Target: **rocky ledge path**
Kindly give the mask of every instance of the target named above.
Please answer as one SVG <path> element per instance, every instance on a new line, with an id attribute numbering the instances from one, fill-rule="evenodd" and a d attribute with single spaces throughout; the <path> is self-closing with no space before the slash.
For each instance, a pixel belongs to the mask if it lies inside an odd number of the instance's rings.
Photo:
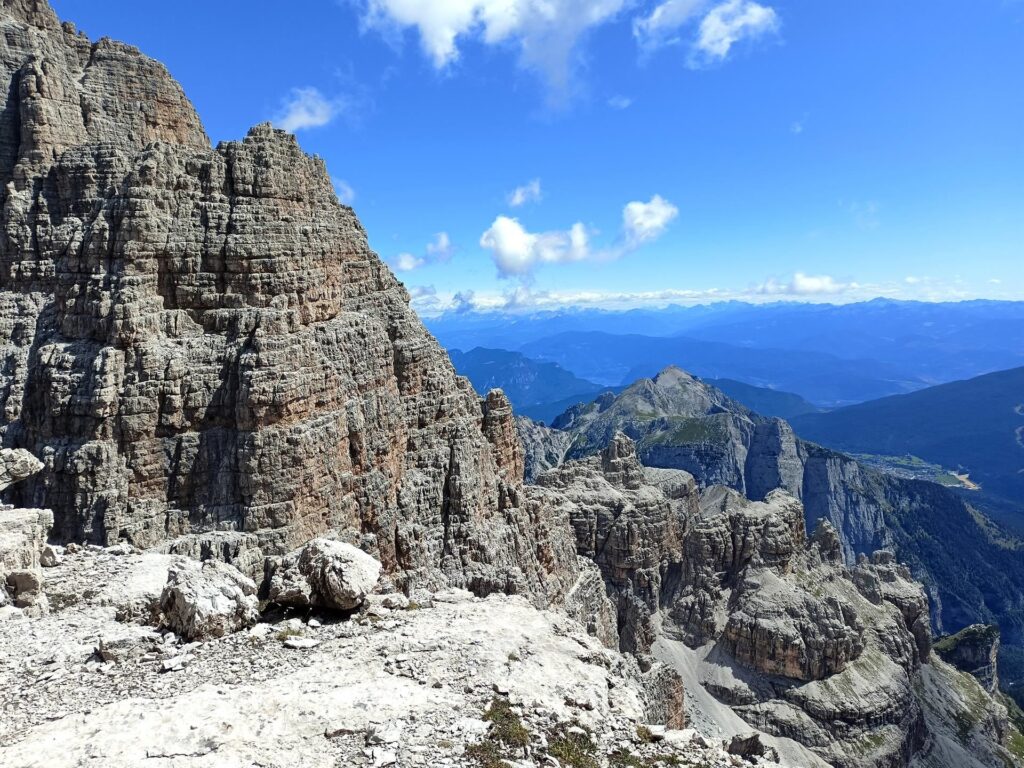
<path id="1" fill-rule="evenodd" d="M 308 612 L 267 616 L 252 628 L 198 644 L 142 623 L 167 580 L 167 569 L 178 558 L 116 547 L 84 549 L 65 554 L 61 563 L 46 570 L 50 613 L 33 619 L 12 608 L 0 609 L 0 764 L 12 768 L 62 765 L 145 766 L 556 766 L 751 765 L 692 730 L 672 730 L 644 720 L 646 694 L 636 660 L 603 647 L 570 618 L 533 608 L 523 597 L 494 596 L 482 600 L 459 590 L 431 594 L 371 596 L 360 610 L 347 616 Z"/>

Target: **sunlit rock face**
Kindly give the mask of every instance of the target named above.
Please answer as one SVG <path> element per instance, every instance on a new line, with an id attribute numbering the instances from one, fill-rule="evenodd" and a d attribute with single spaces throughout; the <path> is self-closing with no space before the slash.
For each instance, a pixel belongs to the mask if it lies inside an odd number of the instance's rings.
<path id="1" fill-rule="evenodd" d="M 281 554 L 327 531 L 338 531 L 376 556 L 397 579 L 527 593 L 544 602 L 562 595 L 576 578 L 576 561 L 570 539 L 521 497 L 522 457 L 507 401 L 497 394 L 482 403 L 408 307 L 408 293 L 371 249 L 353 210 L 338 203 L 323 162 L 303 153 L 292 136 L 261 124 L 240 141 L 211 146 L 191 104 L 163 66 L 128 46 L 106 40 L 92 43 L 35 0 L 5 0 L 0 13 L 0 73 L 7 93 L 0 116 L 0 321 L 2 434 L 4 446 L 27 448 L 45 464 L 41 473 L 8 492 L 11 502 L 53 509 L 55 539 L 110 543 L 123 538 L 142 546 L 208 531 L 251 532 L 263 552 Z"/>

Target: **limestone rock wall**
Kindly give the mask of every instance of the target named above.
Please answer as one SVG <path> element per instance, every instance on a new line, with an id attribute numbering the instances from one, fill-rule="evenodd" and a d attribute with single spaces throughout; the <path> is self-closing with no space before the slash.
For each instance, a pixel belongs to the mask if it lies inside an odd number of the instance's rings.
<path id="1" fill-rule="evenodd" d="M 574 459 L 597 454 L 617 430 L 636 440 L 638 457 L 645 465 L 687 470 L 703 489 L 721 483 L 751 499 L 762 500 L 780 488 L 803 504 L 806 526 L 812 530 L 821 518 L 830 523 L 847 566 L 855 566 L 858 555 L 891 549 L 929 589 L 932 627 L 944 634 L 978 622 L 1000 624 L 1005 647 L 1019 649 L 1024 643 L 1024 562 L 1020 547 L 969 504 L 969 498 L 934 483 L 891 476 L 865 467 L 850 457 L 800 439 L 785 421 L 758 415 L 697 378 L 671 366 L 652 379 L 641 379 L 617 395 L 608 393 L 587 404 L 576 405 L 554 421 L 555 434 L 540 433 L 539 446 L 569 442 L 564 457 Z M 527 450 L 529 474 L 531 461 L 540 466 L 548 453 Z"/>
<path id="2" fill-rule="evenodd" d="M 652 618 L 661 609 L 663 600 L 682 572 L 684 555 L 683 538 L 689 519 L 696 513 L 697 493 L 692 477 L 681 471 L 683 487 L 670 498 L 651 484 L 636 456 L 635 443 L 619 433 L 598 457 L 568 463 L 539 477 L 537 487 L 530 491 L 548 504 L 559 503 L 567 508 L 579 555 L 595 562 L 603 575 L 616 612 L 616 622 L 620 647 L 627 651 L 646 652 L 655 640 L 656 628 Z"/>
<path id="3" fill-rule="evenodd" d="M 957 668 L 974 676 L 988 692 L 994 694 L 999 690 L 998 659 L 1000 644 L 1000 631 L 998 626 L 976 624 L 965 628 L 959 632 L 941 639 L 935 645 L 935 650 L 943 659 Z"/>
<path id="4" fill-rule="evenodd" d="M 542 602 L 561 596 L 576 580 L 576 558 L 561 521 L 545 520 L 545 510 L 521 499 L 522 459 L 508 403 L 500 395 L 482 404 L 408 307 L 409 295 L 373 252 L 353 210 L 338 203 L 322 161 L 304 154 L 293 137 L 263 124 L 243 139 L 211 148 L 193 108 L 166 70 L 131 47 L 105 40 L 93 43 L 56 19 L 43 0 L 2 0 L 0 71 L 6 96 L 0 114 L 0 356 L 0 433 L 4 446 L 28 449 L 45 464 L 38 476 L 7 492 L 10 502 L 53 509 L 55 539 L 108 544 L 124 538 L 141 547 L 212 530 L 251 533 L 264 554 L 281 554 L 326 531 L 340 531 L 405 580 L 528 593 Z"/>

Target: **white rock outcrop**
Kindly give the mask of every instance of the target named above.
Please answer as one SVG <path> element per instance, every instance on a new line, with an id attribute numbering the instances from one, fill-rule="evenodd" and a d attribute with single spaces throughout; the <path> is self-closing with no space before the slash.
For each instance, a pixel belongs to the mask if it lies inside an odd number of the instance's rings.
<path id="1" fill-rule="evenodd" d="M 369 555 L 353 546 L 343 542 L 320 538 L 313 540 L 280 560 L 275 566 L 270 580 L 269 599 L 284 605 L 313 606 L 339 610 L 352 610 L 359 607 L 376 585 L 381 573 L 382 564 Z"/>
<path id="2" fill-rule="evenodd" d="M 181 561 L 169 570 L 167 584 L 162 593 L 160 603 L 164 624 L 178 634 L 193 640 L 220 637 L 254 625 L 259 618 L 256 584 L 232 566 L 216 561 L 207 561 L 200 564 L 194 561 Z"/>

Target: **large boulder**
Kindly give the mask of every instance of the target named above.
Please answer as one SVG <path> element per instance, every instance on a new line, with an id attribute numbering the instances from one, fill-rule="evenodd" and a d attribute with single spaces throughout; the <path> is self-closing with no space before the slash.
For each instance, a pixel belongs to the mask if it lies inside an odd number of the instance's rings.
<path id="1" fill-rule="evenodd" d="M 0 449 L 0 492 L 15 483 L 33 475 L 43 468 L 43 463 L 27 450 L 21 449 Z"/>
<path id="2" fill-rule="evenodd" d="M 167 583 L 161 595 L 160 604 L 164 624 L 180 635 L 195 640 L 220 637 L 254 625 L 259 617 L 256 584 L 232 566 L 216 561 L 182 561 L 169 568 Z"/>
<path id="3" fill-rule="evenodd" d="M 381 563 L 366 553 L 344 542 L 321 538 L 315 539 L 283 558 L 274 566 L 269 585 L 269 599 L 280 604 L 300 606 L 315 606 L 339 610 L 352 610 L 360 606 L 368 593 L 375 587 L 381 572 Z"/>
<path id="4" fill-rule="evenodd" d="M 31 509 L 0 509 L 0 578 L 14 570 L 36 570 L 40 568 L 40 556 L 46 544 L 47 534 L 53 522 L 53 515 L 49 510 Z"/>
<path id="5" fill-rule="evenodd" d="M 43 591 L 42 578 L 38 570 L 13 570 L 6 577 L 6 590 L 16 607 L 30 610 L 31 615 L 39 615 L 48 611 L 48 601 Z"/>

